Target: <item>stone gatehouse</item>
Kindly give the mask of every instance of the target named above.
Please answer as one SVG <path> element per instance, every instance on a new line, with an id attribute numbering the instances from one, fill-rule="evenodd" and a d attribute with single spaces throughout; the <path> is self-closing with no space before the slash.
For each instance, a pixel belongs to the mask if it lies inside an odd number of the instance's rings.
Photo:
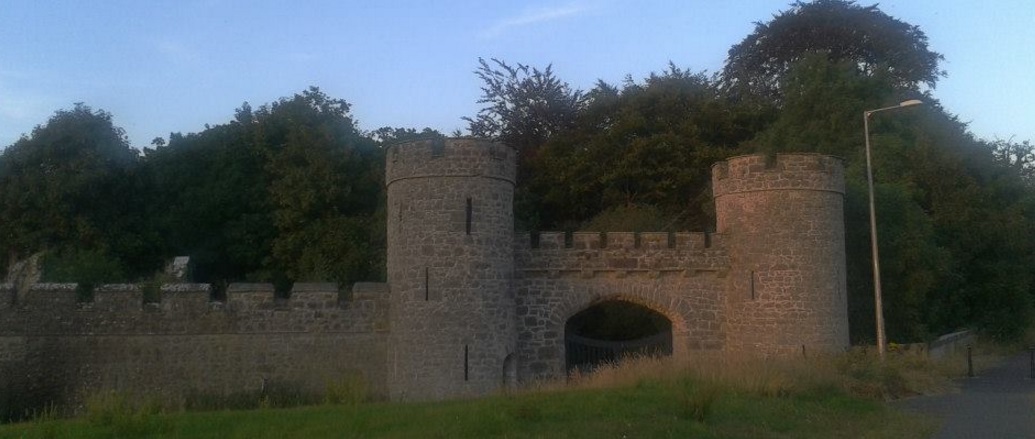
<path id="1" fill-rule="evenodd" d="M 0 409 L 18 410 L 47 402 L 74 406 L 93 393 L 110 390 L 155 396 L 174 403 L 192 394 L 229 394 L 253 391 L 276 381 L 317 392 L 343 377 L 363 376 L 373 393 L 397 400 L 422 400 L 485 395 L 510 383 L 545 377 L 561 377 L 579 360 L 573 353 L 642 347 L 679 356 L 744 352 L 766 355 L 838 350 L 848 346 L 846 302 L 842 162 L 835 157 L 806 154 L 733 157 L 712 167 L 717 225 L 714 233 L 558 233 L 514 234 L 513 212 L 516 152 L 509 147 L 475 139 L 420 140 L 391 146 L 386 151 L 388 283 L 357 283 L 343 301 L 333 284 L 296 284 L 288 300 L 276 300 L 269 284 L 232 284 L 222 302 L 209 301 L 209 284 L 168 284 L 161 287 L 159 300 L 146 303 L 139 285 L 99 286 L 91 303 L 76 302 L 75 284 L 0 284 Z M 660 325 L 617 340 L 593 340 L 571 324 L 599 319 L 614 307 L 638 310 Z"/>

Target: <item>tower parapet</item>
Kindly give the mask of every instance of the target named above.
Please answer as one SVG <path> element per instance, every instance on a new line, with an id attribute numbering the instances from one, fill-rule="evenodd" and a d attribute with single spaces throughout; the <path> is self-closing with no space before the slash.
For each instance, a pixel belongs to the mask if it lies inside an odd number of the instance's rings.
<path id="1" fill-rule="evenodd" d="M 780 154 L 773 157 L 755 155 L 735 157 L 713 165 L 713 188 L 716 207 L 717 231 L 725 235 L 731 268 L 725 295 L 728 350 L 766 353 L 783 353 L 814 349 L 830 351 L 848 346 L 843 205 L 844 181 L 842 160 L 836 157 L 814 154 Z"/>
<path id="2" fill-rule="evenodd" d="M 515 185 L 516 155 L 513 149 L 504 145 L 474 138 L 441 138 L 408 142 L 391 145 L 387 148 L 386 167 L 386 185 L 390 186 L 397 181 L 409 179 L 421 179 L 441 177 L 480 177 L 501 180 Z"/>

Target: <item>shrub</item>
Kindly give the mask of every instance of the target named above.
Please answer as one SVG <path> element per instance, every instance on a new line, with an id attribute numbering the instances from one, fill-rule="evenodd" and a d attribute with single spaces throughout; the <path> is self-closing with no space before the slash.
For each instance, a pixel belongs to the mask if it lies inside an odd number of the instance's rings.
<path id="1" fill-rule="evenodd" d="M 360 372 L 352 372 L 337 380 L 328 382 L 325 388 L 324 402 L 328 404 L 349 405 L 356 405 L 368 401 L 369 397 L 368 384 Z"/>
<path id="2" fill-rule="evenodd" d="M 100 392 L 87 398 L 85 407 L 86 411 L 85 419 L 90 423 L 100 427 L 108 428 L 115 432 L 115 437 L 131 437 L 155 434 L 167 430 L 168 426 L 159 415 L 161 411 L 161 406 L 152 400 L 135 401 L 126 394 L 115 392 Z"/>

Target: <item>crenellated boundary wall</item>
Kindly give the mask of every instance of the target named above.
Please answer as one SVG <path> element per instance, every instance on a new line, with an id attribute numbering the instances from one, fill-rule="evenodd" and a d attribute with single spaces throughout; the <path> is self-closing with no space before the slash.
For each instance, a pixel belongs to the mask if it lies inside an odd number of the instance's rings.
<path id="1" fill-rule="evenodd" d="M 385 357 L 387 325 L 387 287 L 383 284 L 356 284 L 347 301 L 340 300 L 336 284 L 296 284 L 287 300 L 276 298 L 271 284 L 230 284 L 223 302 L 210 301 L 210 284 L 163 284 L 158 302 L 146 303 L 140 286 L 131 284 L 103 285 L 95 288 L 92 302 L 78 302 L 76 284 L 41 283 L 32 286 L 19 298 L 13 284 L 0 284 L 0 400 L 0 406 L 15 416 L 54 403 L 64 410 L 78 411 L 89 396 L 112 391 L 134 398 L 157 400 L 173 406 L 192 396 L 226 397 L 251 391 L 257 394 L 270 385 L 283 385 L 318 395 L 343 380 L 361 376 L 374 395 L 385 395 Z"/>

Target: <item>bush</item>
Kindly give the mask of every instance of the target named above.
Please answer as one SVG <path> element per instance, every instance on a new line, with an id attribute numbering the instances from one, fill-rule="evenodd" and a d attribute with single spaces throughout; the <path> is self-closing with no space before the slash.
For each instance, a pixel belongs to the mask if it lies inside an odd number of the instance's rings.
<path id="1" fill-rule="evenodd" d="M 687 378 L 684 378 L 679 381 L 678 389 L 680 390 L 678 397 L 683 417 L 699 422 L 705 422 L 713 411 L 713 407 L 721 395 L 722 391 L 719 386 L 713 383 L 695 381 Z"/>
<path id="2" fill-rule="evenodd" d="M 362 374 L 357 372 L 347 374 L 339 380 L 328 382 L 325 388 L 324 402 L 328 404 L 347 405 L 355 405 L 369 401 L 369 396 L 368 385 Z"/>
<path id="3" fill-rule="evenodd" d="M 48 253 L 44 259 L 43 280 L 50 282 L 61 282 L 78 283 L 77 290 L 79 301 L 91 301 L 93 289 L 98 285 L 124 279 L 124 273 L 120 262 L 103 251 L 98 249 L 86 250 L 78 250 L 71 249 L 55 253 Z"/>
<path id="4" fill-rule="evenodd" d="M 86 401 L 86 413 L 85 418 L 88 423 L 101 427 L 108 428 L 115 432 L 115 437 L 132 437 L 155 434 L 167 430 L 168 426 L 159 415 L 161 411 L 160 405 L 151 400 L 135 401 L 125 394 L 114 392 L 103 392 L 88 397 Z"/>

